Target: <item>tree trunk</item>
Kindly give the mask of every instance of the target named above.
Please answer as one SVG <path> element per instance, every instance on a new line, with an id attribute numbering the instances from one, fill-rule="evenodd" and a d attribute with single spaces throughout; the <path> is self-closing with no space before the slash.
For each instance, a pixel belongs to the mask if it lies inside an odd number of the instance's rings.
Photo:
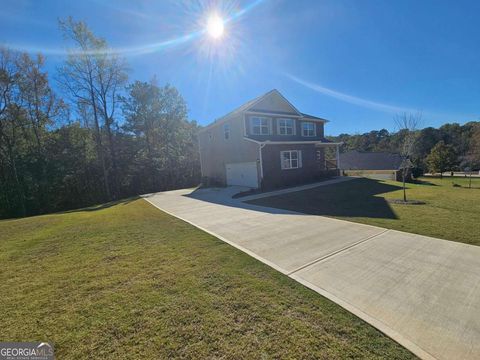
<path id="1" fill-rule="evenodd" d="M 26 212 L 25 197 L 21 184 L 19 180 L 17 168 L 15 158 L 13 154 L 13 150 L 10 146 L 8 147 L 10 160 L 13 176 L 14 177 L 15 185 L 20 201 L 19 203 L 21 212 L 21 216 L 24 217 L 26 216 Z"/>
<path id="2" fill-rule="evenodd" d="M 110 191 L 109 180 L 108 172 L 106 168 L 104 152 L 102 144 L 100 127 L 98 119 L 98 113 L 94 95 L 93 90 L 90 91 L 94 118 L 96 135 L 96 143 L 97 151 L 101 161 L 102 169 L 104 180 L 104 186 L 107 200 L 111 200 L 111 195 Z"/>
<path id="3" fill-rule="evenodd" d="M 47 171 L 46 156 L 45 152 L 36 123 L 32 120 L 32 124 L 36 141 L 37 152 L 36 156 L 38 161 L 40 165 L 39 193 L 39 209 L 40 213 L 48 212 L 49 198 L 48 194 L 47 177 Z"/>
<path id="4" fill-rule="evenodd" d="M 105 118 L 105 120 L 107 135 L 109 143 L 109 149 L 111 162 L 112 166 L 113 176 L 113 186 L 112 193 L 113 199 L 117 199 L 118 185 L 118 176 L 116 156 L 114 140 L 111 129 L 111 119 L 109 119 Z"/>

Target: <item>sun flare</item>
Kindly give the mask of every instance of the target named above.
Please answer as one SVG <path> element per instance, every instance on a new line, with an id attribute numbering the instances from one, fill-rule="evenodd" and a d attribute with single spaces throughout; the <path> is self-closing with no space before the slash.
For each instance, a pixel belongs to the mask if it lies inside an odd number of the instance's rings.
<path id="1" fill-rule="evenodd" d="M 224 22 L 222 18 L 217 15 L 212 15 L 208 20 L 207 25 L 207 29 L 206 27 L 207 32 L 211 37 L 216 39 L 221 37 L 223 35 L 224 31 Z"/>

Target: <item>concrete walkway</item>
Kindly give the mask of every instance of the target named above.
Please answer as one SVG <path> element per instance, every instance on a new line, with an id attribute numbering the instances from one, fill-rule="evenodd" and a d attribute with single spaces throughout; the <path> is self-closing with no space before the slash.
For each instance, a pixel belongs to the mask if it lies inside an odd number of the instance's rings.
<path id="1" fill-rule="evenodd" d="M 330 185 L 351 180 L 356 179 L 356 177 L 343 176 L 339 176 L 331 179 L 313 183 L 311 184 L 303 185 L 295 187 L 291 187 L 283 189 L 255 194 L 243 197 L 239 200 L 243 201 L 247 201 L 279 195 L 284 194 L 305 190 L 312 189 L 317 187 Z"/>
<path id="2" fill-rule="evenodd" d="M 340 305 L 377 328 L 423 359 L 480 359 L 480 247 L 473 246 L 318 216 L 309 215 L 246 204 L 230 197 L 242 188 L 232 188 L 221 189 L 182 190 L 146 195 L 144 199 L 164 211 L 184 220 L 234 246 L 296 280 Z"/>

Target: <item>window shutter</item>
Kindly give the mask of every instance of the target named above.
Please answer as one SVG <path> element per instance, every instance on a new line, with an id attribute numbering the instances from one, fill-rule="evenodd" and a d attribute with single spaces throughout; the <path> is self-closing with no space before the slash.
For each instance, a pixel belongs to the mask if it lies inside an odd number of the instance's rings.
<path id="1" fill-rule="evenodd" d="M 302 151 L 300 150 L 298 150 L 298 167 L 301 168 L 302 166 Z"/>

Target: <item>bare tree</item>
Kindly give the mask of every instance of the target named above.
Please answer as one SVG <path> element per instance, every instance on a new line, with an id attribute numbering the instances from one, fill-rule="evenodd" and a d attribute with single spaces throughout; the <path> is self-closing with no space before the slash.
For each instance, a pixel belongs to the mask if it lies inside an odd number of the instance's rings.
<path id="1" fill-rule="evenodd" d="M 102 128 L 104 128 L 107 136 L 108 150 L 110 157 L 113 173 L 113 178 L 116 182 L 117 162 L 112 129 L 117 102 L 117 93 L 127 80 L 126 68 L 125 64 L 108 46 L 105 40 L 94 35 L 83 21 L 76 22 L 71 17 L 59 22 L 61 30 L 66 38 L 74 43 L 75 47 L 69 50 L 68 58 L 58 70 L 59 74 L 58 81 L 65 92 L 71 96 L 78 109 L 82 109 L 82 114 L 92 114 L 97 151 L 102 168 L 105 192 L 107 199 L 112 197 L 109 169 L 102 137 Z M 114 186 L 113 198 L 118 190 Z"/>
<path id="2" fill-rule="evenodd" d="M 96 92 L 99 104 L 100 113 L 102 117 L 108 140 L 110 157 L 112 163 L 112 167 L 114 186 L 114 196 L 116 196 L 118 189 L 118 171 L 117 158 L 114 135 L 114 130 L 111 128 L 116 124 L 115 119 L 115 112 L 117 108 L 118 100 L 118 94 L 127 82 L 126 65 L 124 61 L 114 54 L 101 53 L 96 55 L 95 59 L 95 63 L 97 71 L 97 81 Z"/>
<path id="3" fill-rule="evenodd" d="M 422 117 L 421 113 L 412 114 L 402 113 L 404 114 L 394 116 L 394 120 L 397 128 L 402 137 L 399 148 L 399 152 L 402 159 L 401 169 L 402 173 L 403 193 L 403 201 L 407 203 L 406 188 L 406 180 L 408 175 L 413 167 L 412 158 L 414 154 L 418 135 L 417 131 L 419 127 Z"/>

